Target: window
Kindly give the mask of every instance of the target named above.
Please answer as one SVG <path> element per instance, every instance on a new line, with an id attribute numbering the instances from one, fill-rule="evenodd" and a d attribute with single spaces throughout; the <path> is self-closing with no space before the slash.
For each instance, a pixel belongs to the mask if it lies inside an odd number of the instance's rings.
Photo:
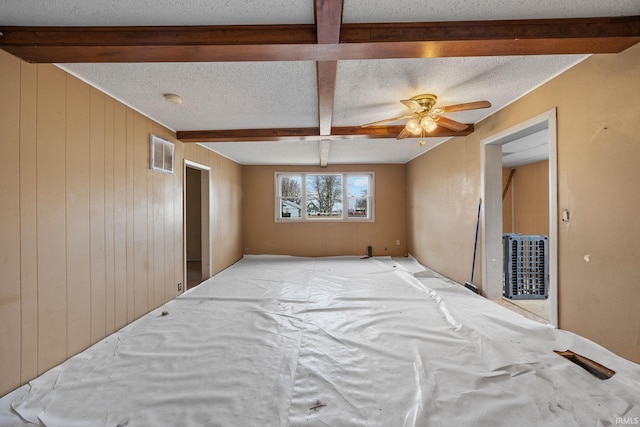
<path id="1" fill-rule="evenodd" d="M 347 200 L 348 212 L 347 210 L 348 217 L 355 218 L 368 218 L 370 210 L 369 177 L 367 176 L 359 176 L 353 175 L 347 177 Z"/>
<path id="2" fill-rule="evenodd" d="M 281 217 L 286 218 L 298 218 L 302 217 L 302 176 L 280 176 L 278 182 L 279 180 L 280 197 Z"/>
<path id="3" fill-rule="evenodd" d="M 320 220 L 373 221 L 373 172 L 355 172 L 353 173 L 276 173 L 276 221 L 298 221 L 303 220 L 316 221 Z"/>

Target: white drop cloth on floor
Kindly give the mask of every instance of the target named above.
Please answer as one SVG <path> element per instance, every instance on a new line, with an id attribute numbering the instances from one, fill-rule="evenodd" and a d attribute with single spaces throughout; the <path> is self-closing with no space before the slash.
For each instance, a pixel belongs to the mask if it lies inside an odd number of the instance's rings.
<path id="1" fill-rule="evenodd" d="M 420 270 L 388 258 L 359 259 L 354 257 L 302 258 L 279 256 L 247 256 L 235 265 L 138 320 L 24 386 L 0 399 L 0 426 L 31 424 L 51 426 L 382 426 L 608 426 L 640 416 L 640 367 L 579 336 L 525 319 L 463 288 L 434 277 L 417 279 L 412 273 Z M 570 349 L 617 371 L 611 379 L 601 380 L 553 352 Z"/>

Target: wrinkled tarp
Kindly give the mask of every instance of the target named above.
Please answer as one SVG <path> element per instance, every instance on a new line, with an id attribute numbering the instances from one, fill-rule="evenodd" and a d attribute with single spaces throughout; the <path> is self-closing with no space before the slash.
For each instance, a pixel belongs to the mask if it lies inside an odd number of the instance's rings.
<path id="1" fill-rule="evenodd" d="M 0 426 L 31 424 L 51 426 L 301 426 L 609 426 L 640 416 L 640 367 L 577 335 L 536 323 L 437 277 L 415 278 L 415 269 L 390 258 L 361 259 L 354 257 L 305 258 L 279 256 L 247 256 L 235 265 L 129 325 L 0 400 Z M 568 349 L 597 361 L 617 372 L 611 379 L 600 380 L 552 351 Z"/>

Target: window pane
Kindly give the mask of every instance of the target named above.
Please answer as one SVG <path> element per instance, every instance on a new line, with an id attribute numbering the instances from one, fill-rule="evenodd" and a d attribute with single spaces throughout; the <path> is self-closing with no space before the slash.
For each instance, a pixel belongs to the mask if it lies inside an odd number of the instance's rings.
<path id="1" fill-rule="evenodd" d="M 367 175 L 360 176 L 354 175 L 349 175 L 347 178 L 347 195 L 349 198 L 354 197 L 365 197 L 369 196 L 369 176 Z"/>
<path id="2" fill-rule="evenodd" d="M 348 217 L 363 218 L 369 218 L 369 196 L 370 198 L 369 189 L 369 175 L 349 175 L 347 179 L 348 213 Z"/>
<path id="3" fill-rule="evenodd" d="M 297 205 L 301 203 L 302 193 L 302 176 L 280 176 L 280 184 L 279 186 L 280 196 L 284 198 L 288 198 L 296 201 Z"/>
<path id="4" fill-rule="evenodd" d="M 342 217 L 342 175 L 307 175 L 307 207 L 307 215 L 310 217 Z"/>
<path id="5" fill-rule="evenodd" d="M 367 218 L 369 209 L 368 208 L 368 198 L 348 198 L 348 217 L 352 217 Z"/>
<path id="6" fill-rule="evenodd" d="M 281 218 L 300 218 L 302 215 L 302 208 L 300 203 L 300 199 L 290 198 L 281 198 Z"/>
<path id="7" fill-rule="evenodd" d="M 302 218 L 302 176 L 298 175 L 284 175 L 279 177 L 280 209 L 280 218 Z"/>

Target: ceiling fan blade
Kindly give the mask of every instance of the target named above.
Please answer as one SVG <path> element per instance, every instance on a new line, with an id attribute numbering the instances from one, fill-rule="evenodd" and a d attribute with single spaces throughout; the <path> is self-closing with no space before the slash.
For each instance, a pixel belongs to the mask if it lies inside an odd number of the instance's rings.
<path id="1" fill-rule="evenodd" d="M 406 128 L 403 128 L 399 135 L 397 137 L 398 140 L 407 138 L 408 137 L 416 136 L 409 132 Z"/>
<path id="2" fill-rule="evenodd" d="M 442 126 L 451 130 L 458 131 L 462 131 L 468 128 L 468 125 L 448 118 L 441 116 L 440 116 L 436 123 L 440 126 Z"/>
<path id="3" fill-rule="evenodd" d="M 414 100 L 410 99 L 408 100 L 401 100 L 400 102 L 402 103 L 415 113 L 423 112 L 424 108 L 421 104 Z"/>
<path id="4" fill-rule="evenodd" d="M 367 127 L 379 125 L 386 123 L 392 122 L 413 117 L 413 115 L 406 115 L 402 116 L 386 119 L 381 120 L 361 125 L 362 128 Z"/>
<path id="5" fill-rule="evenodd" d="M 450 112 L 464 111 L 469 110 L 487 108 L 491 107 L 490 102 L 486 101 L 477 101 L 475 102 L 458 104 L 442 107 L 437 107 L 445 113 Z"/>

